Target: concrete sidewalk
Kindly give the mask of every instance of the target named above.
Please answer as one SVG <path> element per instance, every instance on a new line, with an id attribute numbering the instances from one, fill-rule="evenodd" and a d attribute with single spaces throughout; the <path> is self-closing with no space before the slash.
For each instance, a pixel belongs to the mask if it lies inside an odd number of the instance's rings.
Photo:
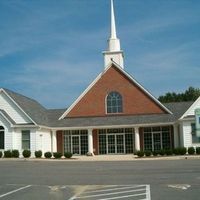
<path id="1" fill-rule="evenodd" d="M 158 160 L 171 160 L 196 159 L 200 159 L 200 155 L 192 155 L 174 156 L 156 156 L 144 157 L 140 158 L 136 156 L 138 155 L 129 154 L 125 154 L 127 155 L 107 155 L 89 156 L 74 156 L 70 159 L 66 159 L 64 158 L 60 159 L 56 159 L 52 158 L 51 159 L 41 158 L 0 158 L 0 161 L 52 161 L 52 162 L 56 161 L 67 162 L 86 161 L 139 161 Z"/>
<path id="2" fill-rule="evenodd" d="M 174 156 L 158 156 L 144 157 L 140 158 L 136 156 L 138 155 L 129 154 L 127 155 L 107 155 L 89 156 L 74 156 L 72 157 L 76 159 L 74 160 L 83 161 L 129 161 L 150 160 L 171 160 L 188 159 L 200 159 L 200 155 L 192 155 Z"/>

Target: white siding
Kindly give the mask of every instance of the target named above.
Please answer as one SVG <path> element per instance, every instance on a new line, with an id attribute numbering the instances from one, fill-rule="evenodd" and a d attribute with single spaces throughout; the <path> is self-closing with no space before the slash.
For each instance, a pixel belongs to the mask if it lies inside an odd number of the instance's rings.
<path id="1" fill-rule="evenodd" d="M 20 124 L 21 123 L 29 123 L 31 122 L 29 118 L 13 103 L 7 95 L 2 92 L 0 94 L 0 109 L 4 110 L 15 122 Z"/>
<path id="2" fill-rule="evenodd" d="M 51 131 L 47 129 L 43 129 L 36 131 L 36 150 L 42 150 L 43 154 L 48 151 L 50 151 L 50 153 L 52 149 L 51 148 L 52 141 L 51 140 Z"/>
<path id="3" fill-rule="evenodd" d="M 188 147 L 192 146 L 192 136 L 191 131 L 192 133 L 191 127 L 191 123 L 193 122 L 189 121 L 184 121 L 183 124 L 183 128 L 184 142 L 184 147 Z"/>

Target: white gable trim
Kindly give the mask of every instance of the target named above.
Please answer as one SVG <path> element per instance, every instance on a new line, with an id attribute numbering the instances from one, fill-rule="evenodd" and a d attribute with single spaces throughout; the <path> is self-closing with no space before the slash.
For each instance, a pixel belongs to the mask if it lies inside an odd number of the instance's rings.
<path id="1" fill-rule="evenodd" d="M 11 125 L 13 125 L 13 123 L 1 112 L 3 111 L 0 111 L 0 115 Z"/>
<path id="2" fill-rule="evenodd" d="M 0 94 L 2 92 L 7 95 L 8 98 L 21 110 L 25 115 L 26 117 L 27 115 L 28 119 L 30 119 L 33 123 L 37 125 L 38 124 L 34 122 L 36 121 L 32 120 L 32 119 L 19 105 L 15 102 L 3 88 L 0 88 Z"/>
<path id="3" fill-rule="evenodd" d="M 114 64 L 119 70 L 135 84 L 142 90 L 155 102 L 168 113 L 172 114 L 173 113 L 162 104 L 149 92 L 141 85 L 130 75 L 125 71 L 121 68 L 122 67 L 113 61 L 111 61 L 107 66 L 103 72 L 98 75 L 95 79 L 86 89 L 74 102 L 63 114 L 59 119 L 60 120 L 64 118 L 75 106 L 83 97 L 95 84 L 101 77 L 104 73 L 106 73 L 109 68 Z"/>
<path id="4" fill-rule="evenodd" d="M 193 111 L 196 106 L 198 102 L 199 104 L 200 100 L 200 95 L 197 99 L 188 109 L 180 118 L 181 119 L 182 119 L 187 116 L 188 116 L 191 111 L 192 109 Z"/>

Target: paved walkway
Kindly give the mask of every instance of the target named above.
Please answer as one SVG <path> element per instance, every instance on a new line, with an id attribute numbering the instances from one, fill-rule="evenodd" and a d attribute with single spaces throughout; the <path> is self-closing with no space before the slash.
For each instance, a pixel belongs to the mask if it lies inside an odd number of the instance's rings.
<path id="1" fill-rule="evenodd" d="M 72 157 L 74 158 L 81 161 L 130 161 L 147 160 L 169 160 L 186 159 L 200 159 L 200 155 L 193 155 L 175 156 L 167 156 L 147 157 L 139 158 L 135 155 L 129 154 L 127 155 L 107 155 L 89 156 L 76 156 Z"/>
<path id="2" fill-rule="evenodd" d="M 139 158 L 135 155 L 131 154 L 127 154 L 125 155 L 107 155 L 89 156 L 74 156 L 70 159 L 49 159 L 43 158 L 39 159 L 35 158 L 0 158 L 0 161 L 9 161 L 13 160 L 18 161 L 69 161 L 67 162 L 74 161 L 136 161 L 159 160 L 172 160 L 195 159 L 200 159 L 200 155 L 192 155 L 174 156 L 160 156 L 152 157 L 154 156 L 149 157 L 145 157 Z"/>

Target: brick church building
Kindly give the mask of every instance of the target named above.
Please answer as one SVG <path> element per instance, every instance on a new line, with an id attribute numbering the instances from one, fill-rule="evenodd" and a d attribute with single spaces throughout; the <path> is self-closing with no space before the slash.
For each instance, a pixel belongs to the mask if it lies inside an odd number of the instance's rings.
<path id="1" fill-rule="evenodd" d="M 195 116 L 196 109 L 200 108 L 200 97 L 194 102 L 184 102 L 163 104 L 160 102 L 129 74 L 125 70 L 123 52 L 120 47 L 120 41 L 117 37 L 116 31 L 113 1 L 111 0 L 111 34 L 108 43 L 108 50 L 103 52 L 104 60 L 104 69 L 79 97 L 77 98 L 67 110 L 63 109 L 47 109 L 34 100 L 4 88 L 0 88 L 0 150 L 17 149 L 21 152 L 24 149 L 30 149 L 33 155 L 35 150 L 49 151 L 68 152 L 79 155 L 84 155 L 88 153 L 95 155 L 104 154 L 128 154 L 133 153 L 138 150 L 151 150 L 170 149 L 180 146 L 200 146 L 200 139 L 194 130 L 195 124 L 199 122 Z"/>

